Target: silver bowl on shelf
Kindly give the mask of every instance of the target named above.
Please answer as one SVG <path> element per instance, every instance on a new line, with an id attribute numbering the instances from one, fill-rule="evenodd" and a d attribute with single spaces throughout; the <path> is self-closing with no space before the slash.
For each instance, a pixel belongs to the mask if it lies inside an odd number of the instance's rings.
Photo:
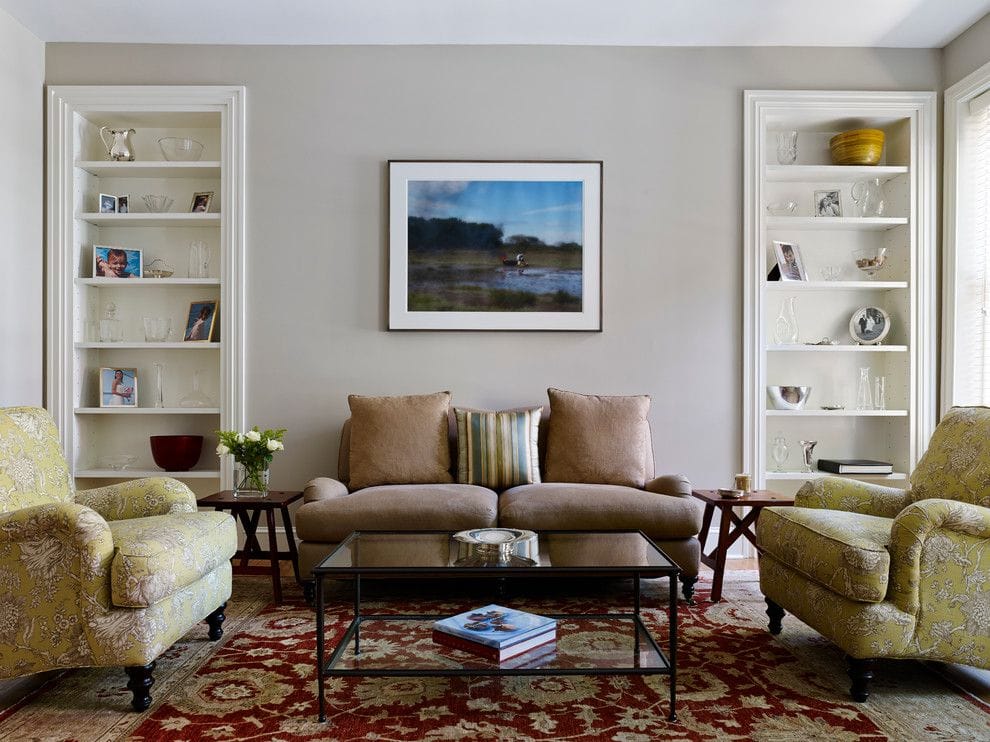
<path id="1" fill-rule="evenodd" d="M 455 566 L 532 566 L 537 564 L 539 550 L 537 534 L 530 530 L 509 528 L 478 528 L 454 533 L 453 540 L 457 542 L 458 550 Z"/>
<path id="2" fill-rule="evenodd" d="M 775 385 L 767 386 L 768 395 L 774 408 L 778 410 L 801 410 L 805 407 L 811 390 L 811 386 Z"/>

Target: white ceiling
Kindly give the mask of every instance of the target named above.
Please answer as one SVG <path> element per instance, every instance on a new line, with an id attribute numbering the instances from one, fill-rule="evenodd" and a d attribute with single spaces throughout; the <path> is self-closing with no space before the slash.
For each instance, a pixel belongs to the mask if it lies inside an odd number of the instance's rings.
<path id="1" fill-rule="evenodd" d="M 574 44 L 654 46 L 832 46 L 941 48 L 990 10 L 989 0 L 240 0 L 0 0 L 0 6 L 45 42 L 209 43 L 222 44 Z"/>

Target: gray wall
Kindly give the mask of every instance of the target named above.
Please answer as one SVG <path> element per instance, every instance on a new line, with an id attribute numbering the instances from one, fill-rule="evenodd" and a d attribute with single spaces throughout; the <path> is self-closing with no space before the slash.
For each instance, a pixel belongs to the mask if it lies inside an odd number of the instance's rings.
<path id="1" fill-rule="evenodd" d="M 246 84 L 248 91 L 248 423 L 289 428 L 285 451 L 272 467 L 275 485 L 295 488 L 314 475 L 334 473 L 339 426 L 347 414 L 346 395 L 453 391 L 455 405 L 498 407 L 544 402 L 547 385 L 602 394 L 650 393 L 659 470 L 684 472 L 701 485 L 724 485 L 741 466 L 742 286 L 742 91 L 747 88 L 934 90 L 940 88 L 941 56 L 939 51 L 781 48 L 661 49 L 572 47 L 238 47 L 48 44 L 47 79 L 50 84 Z M 600 334 L 510 333 L 390 333 L 384 330 L 387 238 L 384 161 L 389 158 L 600 159 L 604 161 L 604 332 Z"/>
<path id="2" fill-rule="evenodd" d="M 41 404 L 44 386 L 43 365 L 44 313 L 43 308 L 43 91 L 45 56 L 44 44 L 4 11 L 0 10 L 0 195 L 0 264 L 0 405 Z"/>
<path id="3" fill-rule="evenodd" d="M 990 14 L 988 14 L 960 35 L 943 49 L 943 74 L 944 88 L 948 88 L 983 65 L 990 61 Z"/>

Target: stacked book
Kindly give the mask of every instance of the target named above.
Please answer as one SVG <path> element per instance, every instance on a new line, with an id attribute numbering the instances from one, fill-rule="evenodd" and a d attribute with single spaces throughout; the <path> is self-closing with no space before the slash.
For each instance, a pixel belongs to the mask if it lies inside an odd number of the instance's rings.
<path id="1" fill-rule="evenodd" d="M 822 458 L 818 460 L 818 468 L 822 471 L 839 474 L 890 474 L 894 471 L 892 464 L 888 462 L 864 459 L 848 459 L 838 460 Z"/>
<path id="2" fill-rule="evenodd" d="M 510 609 L 494 604 L 436 621 L 433 625 L 433 641 L 438 644 L 469 652 L 496 661 L 501 662 L 536 649 L 545 647 L 544 651 L 551 651 L 556 638 L 556 620 L 538 615 Z"/>

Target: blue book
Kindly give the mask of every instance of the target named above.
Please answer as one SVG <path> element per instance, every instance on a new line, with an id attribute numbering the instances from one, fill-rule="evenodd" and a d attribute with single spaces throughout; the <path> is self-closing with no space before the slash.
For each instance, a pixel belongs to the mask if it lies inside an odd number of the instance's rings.
<path id="1" fill-rule="evenodd" d="M 433 624 L 434 630 L 461 638 L 500 650 L 539 635 L 555 630 L 557 621 L 553 619 L 492 604 L 438 621 Z"/>

